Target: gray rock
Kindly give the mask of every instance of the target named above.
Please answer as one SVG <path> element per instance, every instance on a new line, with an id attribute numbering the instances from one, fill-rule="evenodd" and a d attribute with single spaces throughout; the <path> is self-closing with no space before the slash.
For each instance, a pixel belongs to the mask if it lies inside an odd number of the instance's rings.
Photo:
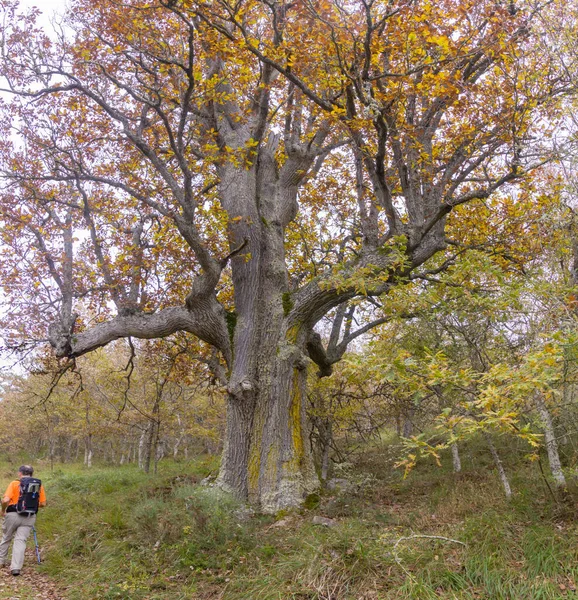
<path id="1" fill-rule="evenodd" d="M 282 528 L 290 526 L 293 523 L 294 519 L 290 516 L 288 516 L 272 524 L 269 528 Z"/>
<path id="2" fill-rule="evenodd" d="M 314 525 L 319 525 L 329 527 L 336 527 L 338 524 L 338 522 L 332 519 L 320 516 L 315 516 L 312 521 Z"/>
<path id="3" fill-rule="evenodd" d="M 354 485 L 349 480 L 340 478 L 334 478 L 327 481 L 326 484 L 327 488 L 330 490 L 342 493 L 351 491 L 354 489 Z"/>
<path id="4" fill-rule="evenodd" d="M 243 506 L 233 512 L 236 520 L 241 523 L 248 522 L 255 515 L 255 511 L 251 507 L 247 506 Z"/>

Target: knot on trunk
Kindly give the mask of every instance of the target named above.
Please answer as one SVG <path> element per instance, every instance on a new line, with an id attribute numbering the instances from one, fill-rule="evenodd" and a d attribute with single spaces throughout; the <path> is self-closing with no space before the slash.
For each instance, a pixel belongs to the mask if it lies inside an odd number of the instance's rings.
<path id="1" fill-rule="evenodd" d="M 232 381 L 229 385 L 227 390 L 230 395 L 236 398 L 243 398 L 246 394 L 250 393 L 254 390 L 254 386 L 252 382 L 247 378 L 242 379 L 237 381 Z"/>
<path id="2" fill-rule="evenodd" d="M 295 361 L 295 366 L 298 370 L 302 371 L 307 369 L 309 362 L 308 363 L 308 358 L 304 353 L 300 352 Z"/>
<path id="3" fill-rule="evenodd" d="M 58 321 L 51 324 L 48 329 L 48 338 L 49 342 L 53 348 L 56 356 L 59 358 L 72 356 L 72 339 L 75 323 L 78 316 L 77 314 L 73 314 L 67 318 L 62 318 Z"/>

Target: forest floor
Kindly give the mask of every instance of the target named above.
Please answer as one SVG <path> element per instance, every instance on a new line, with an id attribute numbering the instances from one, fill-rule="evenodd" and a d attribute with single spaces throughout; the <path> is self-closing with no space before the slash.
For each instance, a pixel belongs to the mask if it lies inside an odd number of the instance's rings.
<path id="1" fill-rule="evenodd" d="M 13 578 L 8 570 L 0 572 L 0 600 L 404 600 L 557 600 L 578 598 L 578 501 L 576 465 L 565 465 L 571 483 L 566 494 L 556 495 L 537 464 L 525 461 L 526 448 L 504 441 L 500 448 L 510 475 L 514 498 L 506 502 L 490 457 L 481 443 L 462 449 L 463 473 L 451 473 L 451 457 L 443 457 L 442 467 L 420 463 L 406 480 L 393 466 L 399 454 L 394 439 L 365 448 L 335 476 L 348 481 L 347 489 L 325 491 L 309 498 L 302 510 L 274 515 L 256 515 L 216 489 L 198 483 L 217 468 L 216 458 L 204 457 L 188 462 L 161 461 L 158 475 L 146 475 L 133 466 L 85 468 L 63 464 L 52 471 L 38 462 L 37 474 L 45 483 L 49 504 L 36 521 L 44 562 L 37 567 L 32 544 L 22 577 Z M 5 467 L 3 486 L 13 473 L 14 465 Z"/>
<path id="2" fill-rule="evenodd" d="M 38 571 L 34 552 L 27 552 L 26 562 L 20 576 L 12 576 L 8 567 L 0 568 L 0 600 L 67 600 L 63 591 L 57 587 L 53 580 L 46 575 Z"/>

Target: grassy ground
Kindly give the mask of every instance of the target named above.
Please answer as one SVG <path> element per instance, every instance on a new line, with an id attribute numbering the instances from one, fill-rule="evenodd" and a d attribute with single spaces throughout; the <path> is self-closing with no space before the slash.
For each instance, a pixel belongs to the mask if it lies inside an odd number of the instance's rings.
<path id="1" fill-rule="evenodd" d="M 578 597 L 578 530 L 573 490 L 554 501 L 537 465 L 527 465 L 518 457 L 523 450 L 513 446 L 502 448 L 510 469 L 515 496 L 509 503 L 504 499 L 499 482 L 482 447 L 474 445 L 462 454 L 464 472 L 457 477 L 450 472 L 449 458 L 442 468 L 422 464 L 405 480 L 392 468 L 396 447 L 384 442 L 367 449 L 346 474 L 354 484 L 349 492 L 309 498 L 308 508 L 292 514 L 272 516 L 252 515 L 215 489 L 198 486 L 198 482 L 217 465 L 208 459 L 186 464 L 162 463 L 158 476 L 147 476 L 133 467 L 84 469 L 69 467 L 37 473 L 45 482 L 50 503 L 37 522 L 45 560 L 39 571 L 61 585 L 68 600 L 92 599 L 161 600 L 280 600 L 517 599 L 540 600 Z M 334 528 L 312 524 L 316 514 L 335 520 Z M 0 598 L 32 598 L 36 596 L 2 596 L 0 584 Z"/>

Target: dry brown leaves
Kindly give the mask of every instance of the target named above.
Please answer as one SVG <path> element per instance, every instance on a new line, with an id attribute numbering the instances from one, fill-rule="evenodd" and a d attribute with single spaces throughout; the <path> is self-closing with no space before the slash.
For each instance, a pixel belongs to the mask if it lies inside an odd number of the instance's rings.
<path id="1" fill-rule="evenodd" d="M 60 589 L 45 575 L 39 572 L 35 560 L 35 556 L 30 556 L 27 551 L 26 561 L 20 576 L 12 576 L 9 567 L 0 567 L 0 600 L 66 600 L 66 597 Z"/>

